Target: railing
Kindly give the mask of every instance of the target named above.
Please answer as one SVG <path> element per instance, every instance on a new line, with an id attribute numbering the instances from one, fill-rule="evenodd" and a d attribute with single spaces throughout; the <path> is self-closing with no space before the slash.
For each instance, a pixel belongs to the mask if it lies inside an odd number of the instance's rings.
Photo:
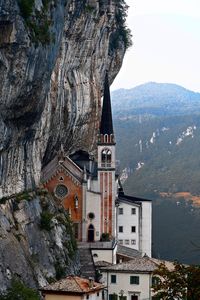
<path id="1" fill-rule="evenodd" d="M 114 244 L 115 246 L 116 240 L 114 239 L 111 241 L 104 241 L 88 242 L 78 242 L 78 247 L 83 248 L 100 248 L 100 249 L 104 248 L 109 249 L 109 248 L 113 248 Z"/>

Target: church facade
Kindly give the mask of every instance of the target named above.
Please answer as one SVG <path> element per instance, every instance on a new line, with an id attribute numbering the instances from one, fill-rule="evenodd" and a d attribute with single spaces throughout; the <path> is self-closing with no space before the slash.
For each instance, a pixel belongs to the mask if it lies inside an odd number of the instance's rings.
<path id="1" fill-rule="evenodd" d="M 151 201 L 131 197 L 124 194 L 116 175 L 115 148 L 115 141 L 113 127 L 109 86 L 108 77 L 106 74 L 104 89 L 104 93 L 100 127 L 97 142 L 97 160 L 87 152 L 80 150 L 68 156 L 66 156 L 62 148 L 56 156 L 42 171 L 42 184 L 49 192 L 53 194 L 68 212 L 73 222 L 75 236 L 78 241 L 83 242 L 96 242 L 106 238 L 119 240 L 118 242 L 134 249 L 136 249 L 151 256 Z"/>

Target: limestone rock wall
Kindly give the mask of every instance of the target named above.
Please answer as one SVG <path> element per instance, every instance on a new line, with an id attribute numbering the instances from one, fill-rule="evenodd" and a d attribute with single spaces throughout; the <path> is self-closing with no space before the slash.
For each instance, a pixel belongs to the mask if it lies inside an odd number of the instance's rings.
<path id="1" fill-rule="evenodd" d="M 0 204 L 0 291 L 4 290 L 9 286 L 11 278 L 17 277 L 29 286 L 35 288 L 39 286 L 41 287 L 46 285 L 53 280 L 67 274 L 77 274 L 79 271 L 79 263 L 73 236 L 70 225 L 63 212 L 58 207 L 49 195 L 42 196 L 31 193 L 28 194 L 24 193 L 15 197 Z"/>
<path id="2" fill-rule="evenodd" d="M 55 154 L 59 149 L 62 142 L 67 153 L 80 148 L 90 151 L 94 151 L 100 111 L 100 102 L 103 86 L 103 82 L 106 70 L 108 70 L 111 83 L 120 69 L 125 50 L 124 42 L 119 40 L 117 47 L 111 47 L 113 34 L 118 28 L 116 16 L 117 6 L 117 0 L 50 0 L 46 1 L 35 0 L 32 9 L 31 16 L 27 17 L 28 13 L 23 11 L 23 7 L 19 7 L 20 0 L 0 0 L 0 197 L 13 194 L 22 190 L 32 188 L 40 182 L 41 169 Z"/>

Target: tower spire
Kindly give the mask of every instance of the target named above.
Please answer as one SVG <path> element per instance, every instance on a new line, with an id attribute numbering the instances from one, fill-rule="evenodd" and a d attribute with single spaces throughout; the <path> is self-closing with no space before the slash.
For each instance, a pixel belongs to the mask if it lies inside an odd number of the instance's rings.
<path id="1" fill-rule="evenodd" d="M 101 119 L 100 128 L 100 133 L 101 135 L 105 135 L 105 134 L 109 135 L 113 134 L 113 130 L 112 113 L 111 107 L 110 92 L 109 85 L 108 72 L 106 72 L 105 80 L 104 85 L 104 90 L 103 103 Z"/>

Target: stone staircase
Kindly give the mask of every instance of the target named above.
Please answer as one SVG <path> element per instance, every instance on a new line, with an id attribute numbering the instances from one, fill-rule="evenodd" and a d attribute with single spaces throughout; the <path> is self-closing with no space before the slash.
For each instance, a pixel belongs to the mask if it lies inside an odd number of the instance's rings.
<path id="1" fill-rule="evenodd" d="M 80 267 L 81 276 L 87 278 L 91 277 L 95 279 L 96 271 L 95 273 L 95 268 L 91 251 L 89 248 L 79 248 L 79 253 L 80 261 L 81 269 Z"/>

